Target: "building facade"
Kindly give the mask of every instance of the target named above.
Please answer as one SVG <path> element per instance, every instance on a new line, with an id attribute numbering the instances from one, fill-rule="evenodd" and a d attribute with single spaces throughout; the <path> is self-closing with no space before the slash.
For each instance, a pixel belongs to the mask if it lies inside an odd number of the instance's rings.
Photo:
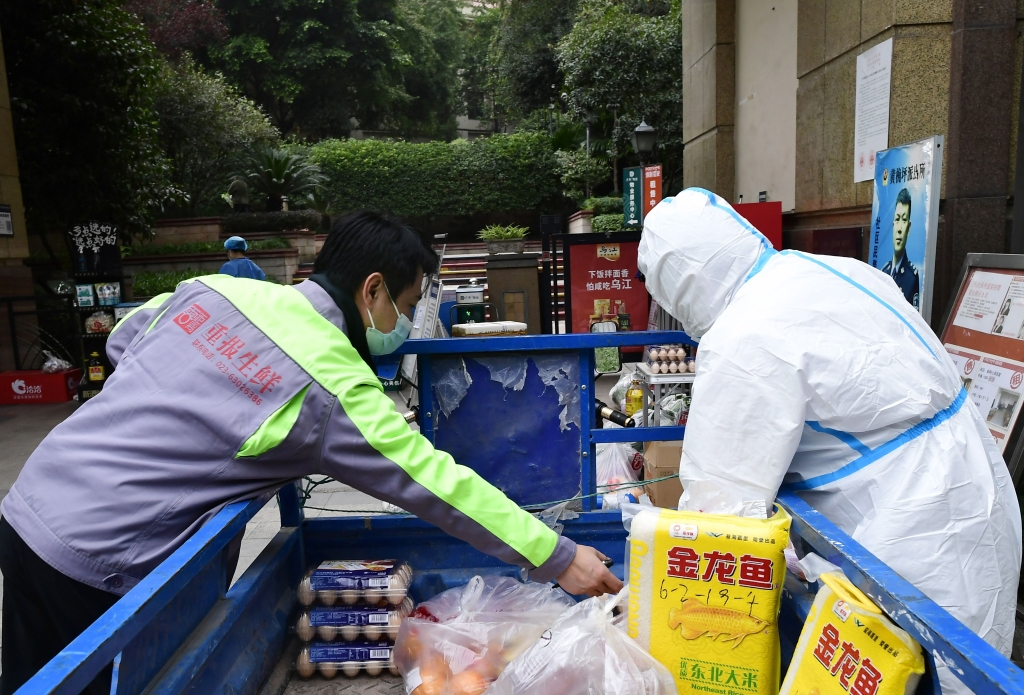
<path id="1" fill-rule="evenodd" d="M 33 287 L 31 269 L 23 264 L 29 253 L 29 248 L 16 152 L 6 69 L 3 52 L 2 39 L 0 39 L 0 204 L 10 205 L 13 222 L 13 236 L 0 236 L 0 297 L 24 296 L 33 295 Z M 0 371 L 14 369 L 14 362 L 6 304 L 0 304 Z M 16 310 L 34 308 L 32 302 L 15 305 Z"/>
<path id="2" fill-rule="evenodd" d="M 683 41 L 685 185 L 706 187 L 733 202 L 782 201 L 786 245 L 810 251 L 865 257 L 872 198 L 872 182 L 853 183 L 857 56 L 892 38 L 888 142 L 890 147 L 937 135 L 946 136 L 933 305 L 931 324 L 938 329 L 967 252 L 1009 252 L 1020 89 L 1024 0 L 992 0 L 983 4 L 966 0 L 683 0 Z"/>

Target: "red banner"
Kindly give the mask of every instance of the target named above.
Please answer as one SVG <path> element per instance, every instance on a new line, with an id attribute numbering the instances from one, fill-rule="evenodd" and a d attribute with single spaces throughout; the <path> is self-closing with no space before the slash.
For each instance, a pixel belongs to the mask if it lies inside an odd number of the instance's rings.
<path id="1" fill-rule="evenodd" d="M 658 165 L 648 166 L 644 168 L 643 209 L 643 215 L 646 219 L 647 214 L 662 200 L 662 165 Z"/>
<path id="2" fill-rule="evenodd" d="M 588 333 L 592 323 L 604 320 L 614 320 L 618 322 L 621 330 L 645 330 L 648 311 L 648 294 L 644 284 L 638 279 L 637 258 L 639 241 L 613 243 L 574 244 L 568 246 L 571 322 L 570 333 Z"/>

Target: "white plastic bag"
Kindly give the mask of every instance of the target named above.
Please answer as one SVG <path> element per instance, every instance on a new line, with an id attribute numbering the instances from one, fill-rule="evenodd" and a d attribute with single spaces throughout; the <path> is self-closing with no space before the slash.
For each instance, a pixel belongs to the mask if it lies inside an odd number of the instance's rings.
<path id="1" fill-rule="evenodd" d="M 523 584 L 510 577 L 474 576 L 466 586 L 449 590 L 420 605 L 401 625 L 394 649 L 394 662 L 405 680 L 407 692 L 414 695 L 479 695 L 496 678 L 509 662 L 536 641 L 575 601 L 563 591 L 545 584 Z"/>
<path id="2" fill-rule="evenodd" d="M 622 374 L 609 392 L 610 398 L 614 407 L 618 410 L 625 412 L 625 395 L 632 382 L 636 377 L 635 370 L 631 369 L 623 369 Z"/>
<path id="3" fill-rule="evenodd" d="M 508 665 L 491 687 L 486 691 L 488 695 L 522 695 L 542 693 L 546 695 L 677 695 L 676 686 L 670 673 L 626 634 L 620 625 L 626 616 L 613 617 L 613 609 L 623 603 L 628 593 L 628 586 L 619 595 L 587 599 L 564 613 L 535 643 Z"/>
<path id="4" fill-rule="evenodd" d="M 599 446 L 596 459 L 597 489 L 599 493 L 604 493 L 603 503 L 605 508 L 614 508 L 616 493 L 622 485 L 637 482 L 639 471 L 643 465 L 643 457 L 626 444 L 618 443 Z M 640 490 L 632 490 L 639 494 Z"/>
<path id="5" fill-rule="evenodd" d="M 56 356 L 48 351 L 44 350 L 43 352 L 47 358 L 41 369 L 45 373 L 56 373 L 71 369 L 72 365 L 68 362 Z"/>

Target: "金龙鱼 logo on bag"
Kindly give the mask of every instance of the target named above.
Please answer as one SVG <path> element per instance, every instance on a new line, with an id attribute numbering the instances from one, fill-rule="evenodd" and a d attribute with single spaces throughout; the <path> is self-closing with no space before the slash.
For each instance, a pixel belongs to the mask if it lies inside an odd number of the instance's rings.
<path id="1" fill-rule="evenodd" d="M 669 533 L 670 537 L 686 540 L 696 540 L 698 535 L 698 526 L 690 524 L 674 523 L 669 528 Z"/>

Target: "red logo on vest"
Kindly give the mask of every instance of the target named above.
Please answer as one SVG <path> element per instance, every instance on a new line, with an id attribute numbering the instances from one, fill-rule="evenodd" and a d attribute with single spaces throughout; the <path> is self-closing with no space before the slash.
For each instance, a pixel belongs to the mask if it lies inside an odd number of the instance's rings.
<path id="1" fill-rule="evenodd" d="M 203 309 L 198 304 L 194 304 L 174 318 L 174 323 L 183 329 L 186 333 L 190 335 L 194 333 L 210 318 L 210 314 Z"/>

